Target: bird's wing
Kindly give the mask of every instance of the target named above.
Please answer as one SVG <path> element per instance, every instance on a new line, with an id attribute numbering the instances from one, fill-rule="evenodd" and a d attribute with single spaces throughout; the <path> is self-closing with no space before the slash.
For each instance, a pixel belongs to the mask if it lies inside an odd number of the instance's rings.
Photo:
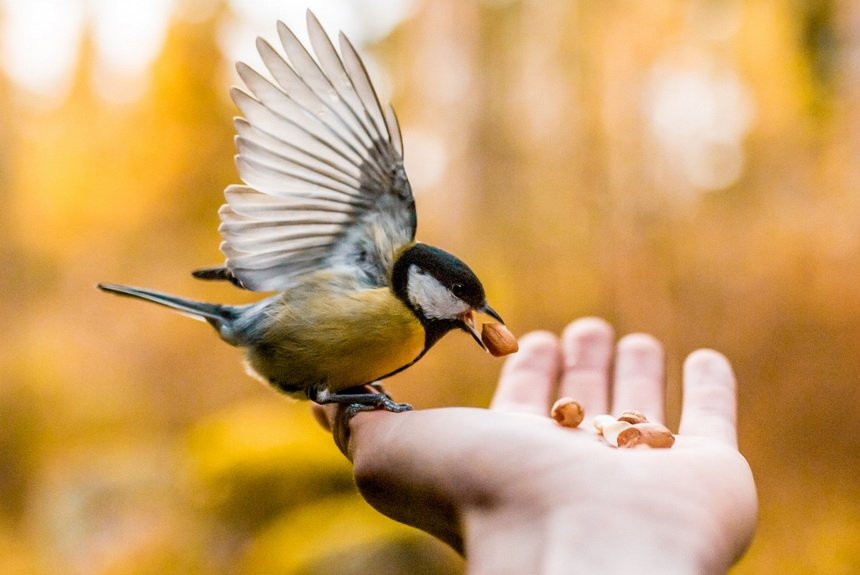
<path id="1" fill-rule="evenodd" d="M 316 18 L 308 11 L 307 20 L 313 57 L 285 24 L 278 22 L 278 33 L 286 59 L 267 42 L 258 38 L 257 48 L 273 82 L 241 62 L 236 66 L 248 92 L 234 88 L 231 94 L 243 117 L 236 119 L 237 167 L 244 184 L 229 186 L 225 192 L 227 202 L 220 211 L 223 254 L 227 257 L 225 267 L 200 271 L 198 277 L 228 279 L 247 289 L 264 291 L 287 289 L 302 275 L 328 266 L 354 270 L 360 284 L 384 286 L 397 251 L 415 239 L 416 218 L 413 195 L 403 167 L 403 148 L 398 122 L 390 105 L 383 110 L 367 72 L 357 52 L 341 32 L 339 54 Z"/>

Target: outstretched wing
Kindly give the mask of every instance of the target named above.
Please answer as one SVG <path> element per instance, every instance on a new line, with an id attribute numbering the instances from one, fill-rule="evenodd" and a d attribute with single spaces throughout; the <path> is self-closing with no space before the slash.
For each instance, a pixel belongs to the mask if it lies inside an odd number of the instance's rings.
<path id="1" fill-rule="evenodd" d="M 278 22 L 279 39 L 287 60 L 265 41 L 258 38 L 257 48 L 273 82 L 241 62 L 236 66 L 248 92 L 234 88 L 231 94 L 243 117 L 236 119 L 237 166 L 244 185 L 230 185 L 225 192 L 227 202 L 220 211 L 223 254 L 227 257 L 225 267 L 198 271 L 197 277 L 229 280 L 251 290 L 284 290 L 304 274 L 330 266 L 351 266 L 361 284 L 384 286 L 396 252 L 415 238 L 416 216 L 412 192 L 403 167 L 403 148 L 398 122 L 390 106 L 383 111 L 363 63 L 348 39 L 340 33 L 340 55 L 310 10 L 306 16 L 313 57 L 285 24 Z"/>

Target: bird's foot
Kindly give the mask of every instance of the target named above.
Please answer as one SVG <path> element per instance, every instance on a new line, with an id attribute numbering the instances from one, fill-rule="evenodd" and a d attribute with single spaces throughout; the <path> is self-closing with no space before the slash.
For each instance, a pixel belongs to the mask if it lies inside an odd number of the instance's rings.
<path id="1" fill-rule="evenodd" d="M 373 383 L 367 385 L 331 393 L 326 390 L 319 391 L 311 399 L 315 402 L 322 405 L 331 404 L 344 404 L 346 413 L 349 419 L 361 411 L 371 411 L 380 409 L 397 413 L 412 410 L 411 404 L 395 402 L 384 390 L 380 384 Z M 367 391 L 368 387 L 375 391 Z"/>
<path id="2" fill-rule="evenodd" d="M 391 412 L 398 413 L 411 410 L 413 409 L 411 405 L 407 403 L 401 403 L 393 401 L 387 394 L 378 394 L 374 400 L 374 402 L 369 404 L 356 402 L 348 404 L 346 408 L 350 418 L 361 411 L 370 411 L 380 409 Z"/>

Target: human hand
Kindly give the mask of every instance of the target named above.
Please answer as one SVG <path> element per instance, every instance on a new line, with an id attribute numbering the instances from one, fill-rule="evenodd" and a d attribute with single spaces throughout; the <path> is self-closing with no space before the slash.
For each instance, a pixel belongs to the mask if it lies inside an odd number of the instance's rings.
<path id="1" fill-rule="evenodd" d="M 615 344 L 612 328 L 601 320 L 587 318 L 571 323 L 559 339 L 547 332 L 536 332 L 521 338 L 519 353 L 506 362 L 490 409 L 448 408 L 393 414 L 382 411 L 360 413 L 345 425 L 332 408 L 326 411 L 336 433 L 346 434 L 338 426 L 349 425 L 349 452 L 359 490 L 370 504 L 391 518 L 428 531 L 466 554 L 470 573 L 592 572 L 724 573 L 743 553 L 754 532 L 757 508 L 755 487 L 749 466 L 737 450 L 735 383 L 729 362 L 717 352 L 702 349 L 690 355 L 684 365 L 684 395 L 679 434 L 672 449 L 614 449 L 596 435 L 589 419 L 597 414 L 637 409 L 654 421 L 664 420 L 664 359 L 661 344 L 643 333 L 627 336 Z M 548 417 L 550 404 L 559 396 L 572 396 L 584 406 L 587 417 L 578 430 L 560 427 Z"/>

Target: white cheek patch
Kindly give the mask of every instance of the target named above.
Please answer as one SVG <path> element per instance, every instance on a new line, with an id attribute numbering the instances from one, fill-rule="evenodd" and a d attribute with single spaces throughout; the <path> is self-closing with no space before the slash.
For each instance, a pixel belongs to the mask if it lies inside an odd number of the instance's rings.
<path id="1" fill-rule="evenodd" d="M 408 271 L 407 286 L 407 293 L 411 304 L 415 307 L 421 309 L 427 317 L 435 319 L 453 319 L 465 312 L 469 309 L 469 305 L 455 296 L 441 283 L 431 275 L 421 270 L 413 264 Z"/>

